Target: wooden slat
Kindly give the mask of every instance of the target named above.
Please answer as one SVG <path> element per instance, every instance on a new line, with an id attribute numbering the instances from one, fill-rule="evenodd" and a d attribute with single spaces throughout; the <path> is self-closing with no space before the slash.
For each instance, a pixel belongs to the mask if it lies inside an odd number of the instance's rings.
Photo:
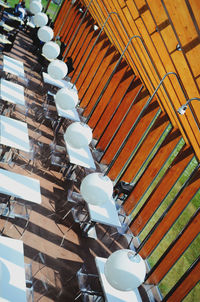
<path id="1" fill-rule="evenodd" d="M 108 175 L 111 179 L 115 179 L 118 175 L 131 154 L 132 151 L 137 145 L 142 136 L 151 122 L 153 118 L 156 114 L 159 108 L 158 104 L 156 100 L 154 100 L 149 106 L 147 109 L 145 113 L 129 138 L 126 144 L 116 160 L 114 164 L 108 174 Z M 132 125 L 137 117 L 135 114 L 136 109 L 134 106 L 128 117 L 127 122 L 130 126 Z M 118 150 L 113 150 L 115 145 L 117 145 L 115 139 L 106 153 L 110 152 L 112 155 L 112 157 L 108 157 L 108 153 L 107 156 L 107 160 L 111 161 L 113 157 L 114 151 L 116 152 Z M 121 134 L 121 144 L 127 133 L 128 129 L 124 130 L 129 127 L 127 127 L 124 129 L 123 125 L 118 133 Z M 118 139 L 117 144 L 119 140 L 119 136 Z M 116 138 L 117 140 L 117 135 Z"/>
<path id="2" fill-rule="evenodd" d="M 182 58 L 182 56 L 183 56 L 181 52 L 176 52 L 171 55 L 171 56 L 178 72 L 181 76 L 182 81 L 184 85 L 187 85 L 187 90 L 189 97 L 198 97 L 198 93 L 194 81 L 192 81 L 192 77 L 190 72 L 186 63 Z M 200 148 L 199 150 L 200 142 L 200 132 L 197 127 L 195 121 L 190 112 L 190 110 L 187 110 L 186 115 L 180 117 L 180 119 L 190 139 L 190 141 L 194 148 L 196 152 L 197 157 L 200 158 Z M 200 111 L 200 102 L 196 101 L 197 102 L 193 101 L 191 104 L 197 114 L 197 118 L 199 119 Z M 190 85 L 187 84 L 190 83 Z"/>
<path id="3" fill-rule="evenodd" d="M 167 194 L 173 186 L 183 172 L 186 167 L 193 156 L 193 152 L 191 148 L 187 146 L 184 147 L 178 155 L 170 166 L 170 168 L 167 172 L 165 176 L 158 184 L 142 208 L 136 218 L 132 224 L 131 228 L 135 235 L 138 235 L 143 228 L 160 205 Z M 157 233 L 157 240 L 156 244 L 154 239 L 151 247 L 144 249 L 149 254 L 151 249 L 155 247 L 158 241 L 162 239 L 162 233 L 160 230 L 158 235 Z M 179 209 L 174 212 L 176 218 L 181 210 L 190 199 L 185 199 L 182 205 L 179 205 Z M 166 228 L 164 227 L 169 224 L 167 222 L 166 225 L 162 223 L 158 229 Z M 151 243 L 154 236 L 155 235 L 151 235 Z M 138 225 L 136 230 L 135 225 Z M 192 190 L 191 192 L 193 195 L 194 193 Z"/>
<path id="4" fill-rule="evenodd" d="M 115 72 L 109 84 L 101 98 L 95 110 L 90 118 L 88 123 L 91 128 L 93 129 L 98 121 L 103 111 L 115 92 L 118 86 L 122 80 L 127 70 L 127 63 L 124 61 L 122 61 Z"/>
<path id="5" fill-rule="evenodd" d="M 189 0 L 185 0 L 186 4 L 188 3 L 188 4 L 191 8 L 192 12 L 192 16 L 190 17 L 192 17 L 194 22 L 197 23 L 198 28 L 200 29 L 200 2 L 198 1 Z"/>
<path id="6" fill-rule="evenodd" d="M 89 13 L 85 18 L 80 20 L 81 24 L 81 25 L 78 31 L 76 26 L 72 36 L 70 40 L 70 48 L 68 53 L 67 56 L 73 56 L 73 55 L 76 50 L 76 48 L 81 48 L 81 42 L 83 38 L 81 38 L 86 36 L 90 28 L 92 27 L 87 25 L 90 24 L 91 24 L 91 19 Z M 80 43 L 79 41 L 80 39 Z"/>
<path id="7" fill-rule="evenodd" d="M 93 136 L 95 139 L 99 139 L 104 130 L 107 126 L 112 116 L 122 100 L 126 92 L 132 81 L 134 76 L 132 71 L 130 70 L 132 69 L 128 69 L 125 74 L 122 80 L 116 90 L 114 94 L 104 112 L 98 121 L 94 129 L 93 130 Z"/>
<path id="8" fill-rule="evenodd" d="M 152 66 L 151 62 L 150 65 L 144 63 L 148 73 L 154 85 L 154 87 L 157 87 L 159 83 L 161 78 L 165 75 L 168 70 L 165 69 L 159 56 L 157 51 L 152 42 L 152 40 L 147 31 L 141 18 L 139 18 L 136 22 L 136 24 L 139 30 L 140 30 L 140 34 L 144 37 L 146 45 L 150 51 L 153 62 L 153 65 L 157 67 L 160 71 L 161 76 L 159 80 L 158 76 L 155 71 L 152 67 Z M 160 98 L 161 99 L 168 114 L 169 115 L 173 125 L 176 126 L 176 124 L 178 124 L 180 128 L 180 124 L 176 116 L 176 114 L 174 114 L 174 110 L 170 105 L 170 103 L 167 97 L 167 96 L 161 88 L 160 88 L 157 93 Z M 171 87 L 170 88 L 170 92 L 168 88 L 167 91 L 171 93 L 174 99 L 175 92 L 173 88 L 170 84 L 169 79 L 167 78 L 164 83 L 166 87 Z M 177 90 L 179 85 L 176 85 L 179 83 L 175 82 L 176 88 Z M 154 92 L 153 91 L 152 87 L 149 87 L 150 91 Z M 169 84 L 168 86 L 166 85 Z"/>
<path id="9" fill-rule="evenodd" d="M 112 15 L 111 19 L 105 28 L 106 33 L 120 51 L 122 51 L 127 43 L 129 37 L 140 34 L 144 41 L 153 60 L 153 66 L 150 62 L 140 41 L 133 41 L 141 60 L 140 63 L 131 44 L 125 56 L 129 62 L 134 71 L 139 74 L 151 94 L 153 90 L 152 84 L 156 87 L 164 74 L 169 71 L 175 71 L 180 77 L 190 99 L 191 98 L 199 95 L 199 68 L 198 59 L 200 50 L 198 32 L 199 34 L 199 10 L 198 12 L 199 5 L 197 0 L 189 0 L 174 2 L 166 0 L 162 3 L 161 0 L 156 1 L 150 0 L 106 1 L 97 1 L 91 4 L 91 11 L 93 16 L 102 25 L 109 11 L 117 11 L 119 17 Z M 169 103 L 169 101 L 162 89 L 159 89 L 158 94 L 161 101 L 161 109 L 165 108 L 174 126 L 178 126 L 186 142 L 190 142 L 195 150 L 197 157 L 200 158 L 199 131 L 192 115 L 187 110 L 187 118 L 183 117 L 177 116 L 176 109 L 185 102 L 185 98 L 179 88 L 178 83 L 175 78 L 172 81 L 167 78 L 165 82 L 170 98 L 174 104 L 174 109 Z M 199 102 L 192 102 L 193 109 L 199 122 Z M 68 31 L 65 32 L 69 37 L 75 23 L 68 22 Z M 175 50 L 179 39 L 183 48 L 182 52 Z M 168 15 L 165 11 L 163 3 L 165 4 L 171 20 L 168 19 Z M 151 79 L 151 83 L 145 73 L 145 69 Z M 87 6 L 89 1 L 82 1 Z M 159 74 L 153 69 L 154 64 Z"/>
<path id="10" fill-rule="evenodd" d="M 97 33 L 91 30 L 90 29 L 84 40 L 84 44 L 83 45 L 76 48 L 72 57 L 76 58 L 74 64 L 75 71 L 73 73 L 72 78 L 72 82 L 74 82 L 79 74 L 80 70 L 82 70 L 82 67 L 90 51 L 90 49 L 93 45 L 96 39 L 96 37 Z M 86 72 L 84 68 L 84 72 L 81 72 L 81 74 L 79 79 L 79 83 L 77 83 L 79 92 L 79 98 L 81 99 L 82 97 L 80 88 L 81 86 L 81 84 L 85 77 Z M 92 24 L 91 24 L 89 26 L 92 30 Z"/>
<path id="11" fill-rule="evenodd" d="M 123 8 L 126 4 L 125 0 L 117 0 L 118 3 L 121 8 Z"/>
<path id="12" fill-rule="evenodd" d="M 197 32 L 190 14 L 186 5 L 185 1 L 179 0 L 173 1 L 167 0 L 163 1 L 171 18 L 177 34 L 181 43 L 182 47 L 186 45 L 197 37 Z"/>
<path id="13" fill-rule="evenodd" d="M 78 51 L 78 56 L 76 62 L 76 69 L 73 75 L 72 80 L 74 82 L 79 74 L 80 70 L 81 72 L 81 73 L 78 81 L 76 85 L 78 89 L 79 93 L 79 98 L 82 99 L 83 95 L 82 96 L 83 92 L 81 89 L 81 87 L 91 66 L 93 62 L 93 56 L 96 57 L 96 54 L 97 56 L 99 49 L 95 47 L 90 55 L 90 50 L 93 46 L 96 40 L 98 34 L 99 33 L 90 31 L 85 41 L 83 46 L 81 48 L 79 53 Z M 102 39 L 106 39 L 104 41 L 107 39 L 105 35 Z M 89 58 L 86 64 L 85 63 L 88 57 L 89 54 Z M 82 71 L 82 67 L 84 66 L 84 68 Z"/>
<path id="14" fill-rule="evenodd" d="M 158 141 L 169 123 L 169 119 L 165 113 L 162 113 L 160 117 L 157 120 L 152 128 L 141 146 L 129 165 L 127 169 L 121 178 L 121 180 L 128 182 L 131 182 L 137 173 L 144 162 L 147 158 L 154 147 L 155 145 Z"/>
<path id="15" fill-rule="evenodd" d="M 130 213 L 139 200 L 142 196 L 153 180 L 156 175 L 170 155 L 171 153 L 174 149 L 181 137 L 180 132 L 177 130 L 173 129 L 172 131 L 167 137 L 162 144 L 161 147 L 144 173 L 125 202 L 124 206 L 126 213 Z"/>
<path id="16" fill-rule="evenodd" d="M 139 13 L 137 8 L 135 4 L 132 0 L 127 0 L 126 3 L 127 7 L 130 12 L 130 13 L 134 20 L 135 19 L 139 17 Z"/>
<path id="17" fill-rule="evenodd" d="M 109 146 L 102 159 L 102 163 L 107 164 L 109 164 L 115 155 L 119 147 L 120 147 L 128 132 L 131 129 L 132 125 L 137 118 L 141 111 L 145 103 L 147 102 L 148 98 L 144 90 L 144 95 L 142 92 L 140 95 L 138 99 L 139 99 L 131 108 L 128 114 L 117 132 L 112 142 Z"/>
<path id="18" fill-rule="evenodd" d="M 197 263 L 188 275 L 180 285 L 169 298 L 167 301 L 172 302 L 177 302 L 177 297 L 181 300 L 179 301 L 183 300 L 193 287 L 199 282 L 200 263 L 199 259 Z"/>
<path id="19" fill-rule="evenodd" d="M 82 15 L 77 9 L 73 11 L 73 8 L 70 12 L 67 24 L 68 26 L 64 28 L 63 29 L 61 32 L 62 38 L 66 44 L 70 42 L 70 41 L 73 37 L 75 31 L 81 21 Z"/>
<path id="20" fill-rule="evenodd" d="M 173 247 L 169 250 L 167 254 L 160 264 L 156 269 L 153 274 L 149 277 L 148 281 L 150 282 L 154 282 L 159 283 L 159 282 L 162 278 L 170 269 L 189 246 L 193 239 L 199 234 L 200 222 L 200 213 L 198 213 L 198 214 L 181 235 Z M 140 251 L 140 256 L 144 255 L 143 251 Z"/>
<path id="21" fill-rule="evenodd" d="M 145 0 L 136 0 L 134 1 L 136 6 L 137 6 L 138 11 L 141 11 L 143 7 L 144 8 L 146 5 L 146 4 Z"/>
<path id="22" fill-rule="evenodd" d="M 64 23 L 62 23 L 62 26 L 60 32 L 60 36 L 62 41 L 64 41 L 66 36 L 67 36 L 70 29 L 70 27 L 73 21 L 77 18 L 78 12 L 78 6 L 74 5 L 76 6 L 70 8 L 70 6 L 67 12 L 64 14 L 66 14 L 64 18 Z"/>
<path id="23" fill-rule="evenodd" d="M 193 48 L 191 44 L 191 48 L 186 52 L 186 56 L 188 60 L 190 66 L 194 77 L 198 77 L 200 74 L 200 64 L 198 64 L 198 60 L 197 58 L 199 57 L 200 49 L 200 41 L 198 41 L 198 45 L 194 45 L 196 46 L 194 47 Z"/>
<path id="24" fill-rule="evenodd" d="M 87 106 L 91 98 L 91 94 L 93 93 L 93 88 L 97 87 L 98 83 L 98 82 L 101 78 L 100 76 L 103 69 L 103 65 L 106 69 L 107 64 L 104 65 L 104 57 L 105 59 L 106 55 L 111 47 L 110 43 L 106 36 L 102 34 L 91 55 L 91 58 L 86 65 L 84 69 L 84 72 L 85 76 L 80 88 L 81 107 L 84 108 Z M 98 77 L 96 76 L 98 73 Z M 81 78 L 80 76 L 80 80 L 81 82 Z"/>
<path id="25" fill-rule="evenodd" d="M 84 97 L 88 100 L 90 100 L 87 106 L 84 111 L 83 115 L 86 116 L 89 114 L 105 85 L 111 74 L 114 67 L 116 63 L 119 58 L 119 54 L 116 52 L 115 48 L 111 47 L 106 54 L 106 55 L 98 70 L 96 75 L 90 86 L 87 91 Z"/>
<path id="26" fill-rule="evenodd" d="M 70 6 L 70 2 L 68 1 L 64 1 L 60 10 L 54 23 L 54 35 L 56 36 L 60 30 L 61 25 L 62 26 L 65 16 L 66 15 L 68 10 Z"/>
<path id="27" fill-rule="evenodd" d="M 76 36 L 74 43 L 76 43 L 76 45 L 72 53 L 71 53 L 71 57 L 75 58 L 73 63 L 75 63 L 75 61 L 78 61 L 78 58 L 81 51 L 84 46 L 84 42 L 85 44 L 86 39 L 88 39 L 88 36 L 93 26 L 93 19 L 89 15 L 86 19 L 85 28 L 84 26 L 84 30 L 81 35 L 79 40 Z M 68 54 L 67 53 L 65 60 L 66 62 L 67 58 Z M 68 48 L 68 45 L 65 47 Z M 73 76 L 71 75 L 70 75 L 71 77 Z M 71 48 L 70 51 L 71 52 Z"/>
<path id="28" fill-rule="evenodd" d="M 127 93 L 119 107 L 115 115 L 98 142 L 96 147 L 101 150 L 105 150 L 105 149 L 109 143 L 113 136 L 116 130 L 120 124 L 127 111 L 131 105 L 137 94 L 142 86 L 142 85 L 139 79 L 137 78 L 130 87 Z M 148 93 L 145 89 L 142 93 L 144 95 L 140 97 L 142 98 L 146 98 Z"/>

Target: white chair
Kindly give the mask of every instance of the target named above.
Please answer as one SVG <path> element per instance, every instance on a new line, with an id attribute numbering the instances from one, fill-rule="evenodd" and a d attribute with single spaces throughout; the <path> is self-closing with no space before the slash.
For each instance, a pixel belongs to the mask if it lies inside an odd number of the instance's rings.
<path id="1" fill-rule="evenodd" d="M 37 302 L 48 293 L 49 289 L 49 287 L 47 281 L 45 277 L 43 277 L 43 278 L 39 280 L 35 280 L 30 288 L 28 286 L 26 289 L 26 294 L 27 302 Z M 35 291 L 39 292 L 38 296 L 36 299 Z M 37 291 L 36 289 L 37 287 Z"/>
<path id="2" fill-rule="evenodd" d="M 30 302 L 34 301 L 35 302 L 40 300 L 45 296 L 51 294 L 51 297 L 53 293 L 56 297 L 59 297 L 62 291 L 61 285 L 60 282 L 60 276 L 57 272 L 53 270 L 48 266 L 47 267 L 45 256 L 43 253 L 39 252 L 39 253 L 35 255 L 35 256 L 30 263 L 26 264 L 25 263 L 26 280 L 27 292 L 26 290 L 27 297 L 27 301 Z"/>
<path id="3" fill-rule="evenodd" d="M 68 230 L 63 234 L 63 237 L 60 246 L 62 246 L 67 233 L 73 228 L 74 224 L 78 223 L 79 224 L 82 231 L 84 232 L 84 227 L 89 224 L 90 224 L 88 211 L 82 206 L 77 205 L 73 207 L 72 207 L 68 213 L 67 216 L 65 214 L 65 220 L 69 213 L 71 213 L 73 218 L 73 222 L 69 228 L 68 226 Z"/>
<path id="4" fill-rule="evenodd" d="M 4 226 L 2 230 L 1 229 L 1 234 L 5 234 L 8 235 L 8 231 L 13 228 L 17 229 L 16 230 L 20 235 L 21 236 L 17 239 L 21 239 L 25 232 L 28 226 L 30 219 L 30 215 L 32 210 L 31 206 L 27 205 L 26 203 L 17 201 L 13 199 L 9 201 L 7 206 L 7 210 L 4 216 L 6 218 Z M 7 228 L 9 220 L 12 219 L 12 223 L 10 227 Z M 23 226 L 21 226 L 21 222 L 23 221 Z"/>
<path id="5" fill-rule="evenodd" d="M 101 295 L 91 293 L 87 292 L 89 293 L 81 293 L 79 298 L 81 298 L 81 301 L 84 302 L 105 302 L 105 298 Z M 77 299 L 76 300 L 77 302 Z"/>
<path id="6" fill-rule="evenodd" d="M 46 265 L 45 259 L 45 255 L 43 253 L 39 252 L 40 253 L 37 253 L 31 261 L 30 263 L 25 263 L 25 272 L 26 284 L 28 285 L 32 285 L 33 283 L 33 277 L 37 275 L 36 274 L 42 270 Z"/>
<path id="7" fill-rule="evenodd" d="M 79 290 L 74 300 L 75 301 L 79 300 L 80 296 L 82 299 L 82 301 L 86 302 L 87 301 L 104 301 L 103 297 L 104 299 L 103 293 L 99 280 L 99 276 L 95 274 L 88 273 L 85 267 L 85 265 L 83 265 L 78 271 L 76 274 L 77 279 L 78 283 Z M 100 298 L 103 299 L 103 300 L 99 300 Z"/>

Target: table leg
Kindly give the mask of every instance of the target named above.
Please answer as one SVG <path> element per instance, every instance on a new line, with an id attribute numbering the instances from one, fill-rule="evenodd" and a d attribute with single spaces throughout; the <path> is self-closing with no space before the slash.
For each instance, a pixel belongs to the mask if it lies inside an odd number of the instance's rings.
<path id="1" fill-rule="evenodd" d="M 61 117 L 57 120 L 59 121 L 56 121 L 56 123 L 54 127 L 55 131 L 54 129 L 56 135 L 57 134 L 58 134 L 59 131 L 63 123 L 64 119 L 65 118 Z"/>
<path id="2" fill-rule="evenodd" d="M 63 173 L 63 177 L 67 179 L 69 179 L 70 178 L 72 174 L 75 170 L 77 166 L 78 165 L 75 165 L 71 163 L 64 169 Z"/>
<path id="3" fill-rule="evenodd" d="M 84 225 L 83 229 L 82 227 L 83 236 L 85 237 L 94 238 L 92 239 L 97 239 L 96 231 L 95 228 L 96 222 L 91 221 Z"/>

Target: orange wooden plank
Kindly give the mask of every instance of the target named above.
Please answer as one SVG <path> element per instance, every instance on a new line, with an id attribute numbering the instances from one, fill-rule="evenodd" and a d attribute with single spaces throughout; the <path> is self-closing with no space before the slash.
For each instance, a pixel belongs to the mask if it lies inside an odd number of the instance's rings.
<path id="1" fill-rule="evenodd" d="M 148 281 L 150 282 L 154 282 L 159 283 L 159 282 L 162 278 L 170 269 L 175 263 L 182 254 L 187 248 L 195 237 L 199 234 L 200 222 L 200 214 L 199 212 L 192 222 L 184 231 L 179 238 L 175 244 L 170 250 L 156 269 L 150 277 L 149 277 Z M 144 257 L 145 253 L 140 251 L 140 255 Z"/>
<path id="2" fill-rule="evenodd" d="M 84 69 L 84 73 L 85 77 L 82 76 L 82 83 L 81 80 L 81 76 L 80 78 L 80 82 L 81 84 L 79 92 L 79 96 L 81 100 L 80 107 L 85 108 L 86 107 L 90 100 L 90 98 L 85 96 L 86 93 L 93 81 L 95 75 L 97 74 L 98 70 L 102 63 L 102 61 L 107 52 L 110 47 L 110 44 L 106 36 L 107 35 L 102 34 L 100 38 L 91 55 L 91 58 L 86 65 Z"/>
<path id="3" fill-rule="evenodd" d="M 139 142 L 139 141 L 149 125 L 156 114 L 159 108 L 158 104 L 156 100 L 154 100 L 149 106 L 146 111 L 144 115 L 129 138 L 114 164 L 110 170 L 108 174 L 109 177 L 114 180 L 119 174 L 132 152 Z M 132 119 L 130 116 L 129 124 L 131 125 L 130 120 L 132 120 L 133 125 L 134 121 L 135 116 L 133 112 Z M 110 147 L 107 152 L 111 151 L 112 147 L 113 148 L 112 143 Z M 122 137 L 121 144 L 124 138 L 125 137 Z M 133 106 L 133 111 L 136 109 Z M 128 132 L 124 132 L 125 135 Z"/>
<path id="4" fill-rule="evenodd" d="M 170 168 L 167 172 L 165 176 L 161 181 L 156 187 L 142 208 L 139 215 L 134 221 L 133 226 L 132 225 L 134 231 L 134 223 L 139 226 L 134 234 L 137 236 L 149 220 L 153 214 L 162 202 L 165 197 L 170 190 L 183 172 L 186 167 L 194 155 L 191 147 L 186 146 L 180 152 L 174 161 L 170 166 Z M 155 247 L 159 240 L 161 240 L 164 235 L 162 232 L 162 228 L 167 226 L 169 222 L 165 225 L 162 223 L 159 228 L 159 236 L 157 233 L 157 238 L 159 238 L 155 244 L 155 239 L 152 239 L 153 235 L 151 237 L 152 244 L 150 249 L 146 248 L 147 253 L 149 253 L 151 249 Z M 185 202 L 178 206 L 180 208 L 174 213 L 176 218 L 180 212 L 185 206 L 189 199 L 185 199 Z M 139 220 L 143 223 L 139 225 Z M 191 191 L 193 195 L 195 193 Z"/>
<path id="5" fill-rule="evenodd" d="M 118 131 L 115 136 L 112 142 L 109 146 L 102 159 L 102 163 L 107 164 L 109 164 L 117 152 L 122 143 L 126 136 L 129 131 L 136 120 L 138 116 L 142 110 L 148 99 L 148 96 L 143 97 L 142 92 L 140 96 L 139 94 L 139 101 L 138 101 L 133 105 Z"/>
<path id="6" fill-rule="evenodd" d="M 80 91 L 79 98 L 82 99 L 83 95 L 82 96 L 83 92 L 81 89 L 81 87 L 94 61 L 99 51 L 98 47 L 93 49 L 92 53 L 90 53 L 90 51 L 92 48 L 96 40 L 98 33 L 94 32 L 91 31 L 87 37 L 87 38 L 79 53 L 76 61 L 76 68 L 72 78 L 72 81 L 75 81 L 80 72 L 80 76 L 76 84 L 77 87 Z M 105 35 L 102 39 L 106 39 L 104 41 L 107 39 Z M 88 60 L 86 64 L 85 63 L 88 58 Z M 84 67 L 82 71 L 82 69 L 83 65 Z M 89 59 L 88 57 L 89 55 Z"/>
<path id="7" fill-rule="evenodd" d="M 84 97 L 85 99 L 89 101 L 86 108 L 85 109 L 83 114 L 84 116 L 88 116 L 88 115 L 93 107 L 93 106 L 101 93 L 108 79 L 111 74 L 113 69 L 116 62 L 119 58 L 119 54 L 117 53 L 116 52 L 115 48 L 111 47 L 107 53 L 98 70 L 95 77 L 89 87 Z"/>
<path id="8" fill-rule="evenodd" d="M 62 37 L 64 40 L 64 41 L 66 44 L 70 42 L 70 40 L 73 36 L 73 35 L 76 30 L 76 29 L 81 21 L 82 15 L 77 9 L 76 11 L 74 11 L 70 12 L 68 20 L 66 23 L 67 25 L 67 27 L 63 28 L 63 30 L 61 32 Z"/>
<path id="9" fill-rule="evenodd" d="M 68 10 L 69 10 L 70 4 L 70 2 L 69 1 L 65 1 L 62 6 L 57 16 L 55 21 L 54 22 L 54 34 L 56 37 L 59 31 L 60 31 L 60 27 L 61 27 L 64 21 L 65 15 L 66 15 Z"/>
<path id="10" fill-rule="evenodd" d="M 192 44 L 189 50 L 187 50 L 186 55 L 187 58 L 190 66 L 192 70 L 192 72 L 194 76 L 194 77 L 198 77 L 200 74 L 200 65 L 199 60 L 200 48 L 200 44 L 196 44 L 198 45 L 192 46 Z"/>
<path id="11" fill-rule="evenodd" d="M 193 0 L 188 0 L 188 4 L 190 8 L 191 7 L 192 12 L 193 16 L 191 16 L 193 20 L 193 22 L 196 22 L 198 27 L 200 28 L 200 1 L 196 0 L 195 1 Z"/>
<path id="12" fill-rule="evenodd" d="M 191 199 L 198 190 L 200 186 L 200 173 L 197 173 L 196 177 L 194 179 L 191 184 L 187 187 L 176 201 L 176 202 L 172 207 L 164 218 L 162 222 L 159 226 L 159 232 L 154 232 L 149 239 L 142 249 L 144 251 L 145 255 L 149 255 L 155 247 L 162 239 L 171 227 Z M 172 178 L 174 178 L 171 173 L 170 173 Z M 189 159 L 192 157 L 190 156 L 187 158 Z M 159 196 L 159 201 L 160 199 L 160 195 L 156 195 Z M 153 203 L 152 206 L 154 207 Z M 170 178 L 165 179 L 168 180 L 168 179 Z"/>
<path id="13" fill-rule="evenodd" d="M 71 57 L 75 58 L 74 59 L 74 64 L 76 60 L 77 62 L 80 53 L 82 49 L 83 47 L 84 49 L 84 44 L 88 38 L 89 33 L 90 34 L 92 26 L 93 26 L 93 20 L 90 15 L 89 17 L 88 15 L 86 22 L 84 30 L 79 40 L 76 37 L 75 41 L 77 42 L 75 47 L 74 48 L 73 52 L 71 53 Z M 68 54 L 67 53 L 65 60 L 66 62 L 67 58 Z M 71 52 L 71 46 L 69 51 Z M 67 48 L 69 45 L 65 47 Z M 70 75 L 71 77 L 73 76 L 71 75 Z"/>
<path id="14" fill-rule="evenodd" d="M 89 31 L 91 28 L 90 23 L 91 25 L 91 19 L 90 15 L 88 15 L 82 20 L 81 18 L 80 22 L 82 23 L 78 31 L 77 30 L 78 27 L 76 27 L 71 38 L 69 42 L 70 43 L 70 47 L 69 51 L 67 55 L 70 56 L 72 56 L 76 50 L 81 48 L 81 43 L 83 39 Z M 88 25 L 89 23 L 89 27 Z M 79 41 L 80 39 L 80 43 Z"/>
<path id="15" fill-rule="evenodd" d="M 104 112 L 99 120 L 98 120 L 96 125 L 94 129 L 93 130 L 93 137 L 97 139 L 99 139 L 101 135 L 107 126 L 112 116 L 119 105 L 122 98 L 126 92 L 132 81 L 134 76 L 133 75 L 133 71 L 132 73 L 131 69 L 128 69 L 122 80 L 116 90 L 114 94 Z"/>
<path id="16" fill-rule="evenodd" d="M 179 130 L 173 129 L 172 131 L 167 137 L 162 144 L 159 150 L 156 155 L 153 159 L 148 167 L 145 171 L 140 179 L 129 196 L 125 202 L 124 207 L 126 212 L 129 214 L 140 199 L 155 177 L 162 166 L 168 158 L 175 147 L 179 141 L 181 137 Z"/>
<path id="17" fill-rule="evenodd" d="M 169 123 L 169 119 L 165 113 L 162 113 L 157 120 L 152 128 L 144 141 L 138 151 L 133 158 L 127 169 L 124 173 L 121 179 L 122 180 L 127 182 L 131 182 L 137 173 L 144 162 L 145 161 L 163 133 Z"/>
<path id="18" fill-rule="evenodd" d="M 100 149 L 101 150 L 105 150 L 106 147 L 109 143 L 116 130 L 120 124 L 128 109 L 137 95 L 142 85 L 140 80 L 137 77 L 128 90 L 123 100 L 109 125 L 102 136 L 101 137 L 97 144 L 96 148 Z M 142 93 L 144 98 L 148 92 L 145 90 Z"/>
<path id="19" fill-rule="evenodd" d="M 179 0 L 173 1 L 169 0 L 165 0 L 164 3 L 167 10 L 173 23 L 176 33 L 178 36 L 182 46 L 184 46 L 195 39 L 198 35 L 192 19 L 186 4 L 185 1 Z"/>
<path id="20" fill-rule="evenodd" d="M 112 97 L 116 90 L 118 86 L 122 80 L 127 70 L 127 63 L 124 61 L 122 61 L 115 72 L 108 86 L 102 96 L 95 110 L 89 120 L 88 123 L 91 128 L 94 128 L 100 117 L 106 107 L 106 106 Z"/>
<path id="21" fill-rule="evenodd" d="M 137 8 L 134 2 L 135 1 L 129 0 L 127 0 L 126 3 L 128 10 L 129 8 L 130 13 L 134 20 L 135 19 L 139 17 L 139 13 Z"/>
<path id="22" fill-rule="evenodd" d="M 177 296 L 181 302 L 194 287 L 199 281 L 200 275 L 199 277 L 200 267 L 200 260 L 199 262 L 198 260 L 197 265 L 196 264 L 189 274 L 181 284 L 168 299 L 169 302 L 177 302 Z"/>

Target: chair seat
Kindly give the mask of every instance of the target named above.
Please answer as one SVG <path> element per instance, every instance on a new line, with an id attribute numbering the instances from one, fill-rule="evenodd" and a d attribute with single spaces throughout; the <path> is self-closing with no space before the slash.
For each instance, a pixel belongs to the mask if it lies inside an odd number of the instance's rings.
<path id="1" fill-rule="evenodd" d="M 99 280 L 99 276 L 95 274 L 88 273 L 85 267 L 85 265 L 83 265 L 78 271 L 76 274 L 79 288 L 79 291 L 76 296 L 74 301 L 78 300 L 80 296 L 82 299 L 82 301 L 104 301 L 102 288 Z M 100 298 L 100 296 L 103 300 L 99 300 Z M 95 299 L 99 298 L 98 299 L 98 300 Z"/>
<path id="2" fill-rule="evenodd" d="M 26 284 L 29 286 L 33 284 L 33 277 L 35 277 L 46 265 L 45 261 L 45 257 L 43 253 L 39 252 L 40 253 L 37 253 L 31 261 L 32 262 L 26 263 L 25 261 L 25 272 Z"/>
<path id="3" fill-rule="evenodd" d="M 88 293 L 81 293 L 81 298 L 83 302 L 104 302 L 105 300 L 103 296 L 101 295 L 94 294 Z"/>

